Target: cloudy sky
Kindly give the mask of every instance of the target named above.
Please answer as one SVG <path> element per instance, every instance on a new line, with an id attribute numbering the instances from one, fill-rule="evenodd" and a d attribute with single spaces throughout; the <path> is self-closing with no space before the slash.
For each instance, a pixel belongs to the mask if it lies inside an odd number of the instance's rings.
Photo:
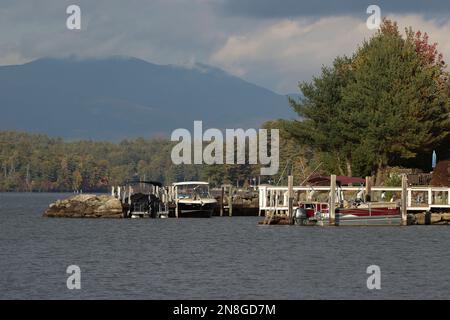
<path id="1" fill-rule="evenodd" d="M 380 6 L 382 15 L 395 19 L 402 28 L 408 26 L 428 32 L 433 42 L 437 42 L 446 59 L 450 60 L 450 0 L 428 0 L 365 1 L 349 0 L 331 1 L 273 0 L 68 0 L 0 0 L 0 65 L 20 64 L 40 57 L 57 56 L 101 57 L 119 55 L 132 56 L 160 64 L 191 65 L 197 61 L 222 68 L 230 73 L 280 93 L 295 93 L 298 81 L 308 80 L 320 71 L 320 66 L 329 64 L 336 55 L 351 54 L 362 40 L 371 36 L 375 32 L 367 28 L 366 21 L 369 16 L 366 12 L 368 5 L 375 4 Z M 72 4 L 80 5 L 82 14 L 82 30 L 76 31 L 66 29 L 66 7 Z"/>

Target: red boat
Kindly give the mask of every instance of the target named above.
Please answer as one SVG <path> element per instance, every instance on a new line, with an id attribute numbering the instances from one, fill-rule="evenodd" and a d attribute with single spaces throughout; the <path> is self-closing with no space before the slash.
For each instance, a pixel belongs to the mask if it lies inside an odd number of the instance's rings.
<path id="1" fill-rule="evenodd" d="M 372 203 L 364 203 L 346 208 L 336 208 L 335 219 L 336 225 L 401 225 L 401 215 L 399 207 L 394 203 Z M 328 203 L 320 202 L 302 202 L 296 211 L 294 219 L 296 224 L 303 225 L 329 225 L 329 207 Z"/>

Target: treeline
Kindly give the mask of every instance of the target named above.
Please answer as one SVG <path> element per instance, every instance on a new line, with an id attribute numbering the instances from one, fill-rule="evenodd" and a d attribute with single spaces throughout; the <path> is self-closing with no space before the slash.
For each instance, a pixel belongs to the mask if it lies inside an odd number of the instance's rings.
<path id="1" fill-rule="evenodd" d="M 96 191 L 105 191 L 109 185 L 120 184 L 135 174 L 148 168 L 152 175 L 147 178 L 160 179 L 174 173 L 165 171 L 167 159 L 164 152 L 169 146 L 168 142 L 156 139 L 151 141 L 140 139 L 118 143 L 86 141 L 66 142 L 59 138 L 51 138 L 44 135 L 15 132 L 0 132 L 0 164 L 1 168 L 0 181 L 0 190 L 5 191 L 71 191 L 75 190 Z"/>
<path id="2" fill-rule="evenodd" d="M 281 132 L 280 161 L 280 169 L 278 175 L 267 177 L 259 177 L 259 165 L 174 165 L 170 157 L 174 142 L 164 139 L 143 139 L 125 140 L 118 143 L 91 141 L 66 142 L 60 138 L 52 138 L 45 135 L 5 131 L 0 133 L 0 191 L 72 192 L 79 189 L 84 192 L 107 191 L 113 185 L 123 185 L 126 181 L 137 177 L 141 179 L 154 180 L 169 184 L 173 182 L 192 180 L 205 180 L 216 186 L 226 183 L 242 186 L 251 185 L 258 181 L 275 183 L 284 181 L 288 168 L 292 168 L 299 180 L 310 172 L 309 165 L 315 161 L 307 148 L 302 147 L 289 137 L 286 132 Z M 264 127 L 271 128 L 280 127 L 276 122 L 268 122 Z"/>

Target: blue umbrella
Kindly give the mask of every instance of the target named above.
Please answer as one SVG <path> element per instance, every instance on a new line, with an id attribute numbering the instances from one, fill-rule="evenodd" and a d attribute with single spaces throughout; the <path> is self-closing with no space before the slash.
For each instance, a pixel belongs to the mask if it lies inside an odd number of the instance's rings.
<path id="1" fill-rule="evenodd" d="M 435 151 L 433 149 L 432 162 L 432 168 L 434 169 L 436 166 L 437 160 L 437 156 Z"/>

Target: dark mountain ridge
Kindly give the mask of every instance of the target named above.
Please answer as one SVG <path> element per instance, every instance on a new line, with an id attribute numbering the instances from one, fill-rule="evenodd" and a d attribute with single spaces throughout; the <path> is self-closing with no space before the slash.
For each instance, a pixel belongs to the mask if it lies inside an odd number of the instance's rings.
<path id="1" fill-rule="evenodd" d="M 185 67 L 169 65 L 158 65 L 134 58 L 122 57 L 100 59 L 63 59 L 45 58 L 21 65 L 0 67 L 0 103 L 1 109 L 0 126 L 2 130 L 17 130 L 43 133 L 68 139 L 120 140 L 126 138 L 168 135 L 176 128 L 185 128 L 192 130 L 193 120 L 203 120 L 204 127 L 227 128 L 241 128 L 259 127 L 265 120 L 294 117 L 286 97 L 228 74 L 220 69 L 201 64 Z"/>

